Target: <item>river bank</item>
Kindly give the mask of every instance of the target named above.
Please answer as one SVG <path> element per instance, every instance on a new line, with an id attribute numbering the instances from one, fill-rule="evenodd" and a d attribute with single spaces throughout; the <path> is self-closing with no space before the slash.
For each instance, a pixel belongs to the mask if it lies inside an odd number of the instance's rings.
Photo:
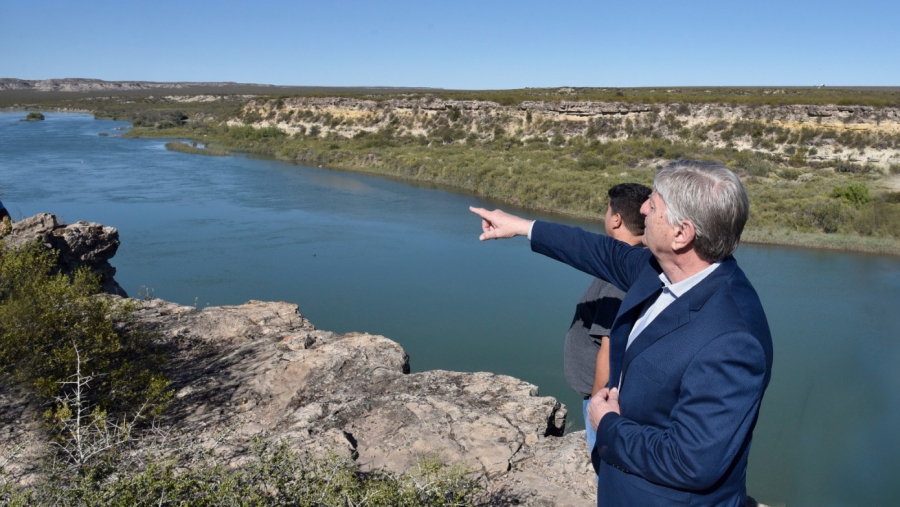
<path id="1" fill-rule="evenodd" d="M 187 120 L 181 127 L 137 125 L 131 136 L 181 136 L 207 143 L 215 148 L 245 152 L 300 164 L 376 174 L 439 185 L 531 209 L 593 219 L 603 216 L 607 188 L 629 180 L 650 185 L 656 169 L 675 159 L 688 158 L 719 161 L 739 172 L 753 204 L 746 240 L 753 242 L 900 255 L 900 195 L 892 181 L 900 172 L 900 107 L 852 105 L 778 105 L 671 102 L 663 103 L 525 100 L 509 105 L 478 99 L 394 98 L 379 101 L 344 97 L 289 97 L 247 100 L 239 112 L 216 122 Z"/>
<path id="2" fill-rule="evenodd" d="M 682 146 L 665 144 L 662 150 L 636 142 L 624 142 L 616 151 L 629 152 L 626 164 L 592 171 L 583 169 L 583 161 L 573 159 L 570 149 L 539 146 L 423 146 L 408 140 L 378 141 L 376 146 L 364 136 L 353 139 L 338 138 L 316 139 L 291 137 L 260 129 L 235 135 L 235 129 L 215 130 L 134 128 L 127 137 L 187 138 L 207 145 L 208 155 L 236 151 L 297 164 L 386 176 L 408 181 L 429 183 L 530 209 L 601 221 L 606 189 L 616 184 L 632 181 L 650 185 L 656 169 L 673 159 L 699 155 Z M 893 190 L 873 190 L 864 203 L 851 203 L 833 195 L 858 183 L 880 189 L 884 178 L 870 173 L 844 173 L 827 169 L 806 172 L 767 164 L 769 171 L 760 175 L 750 174 L 753 169 L 741 171 L 752 203 L 751 219 L 744 234 L 744 242 L 845 251 L 900 255 L 900 240 L 890 235 L 900 222 L 900 201 Z M 881 221 L 880 236 L 855 234 L 852 230 L 875 231 Z M 750 162 L 764 164 L 764 159 Z"/>
<path id="3" fill-rule="evenodd" d="M 365 173 L 431 184 L 530 209 L 596 220 L 603 216 L 607 188 L 628 181 L 650 184 L 655 170 L 671 160 L 686 158 L 720 161 L 740 174 L 753 205 L 745 237 L 748 242 L 899 255 L 900 247 L 900 111 L 893 91 L 880 90 L 735 89 L 642 90 L 572 89 L 388 93 L 362 89 L 332 96 L 293 94 L 274 97 L 255 95 L 198 95 L 185 91 L 163 96 L 58 96 L 28 93 L 28 102 L 14 102 L 11 94 L 0 105 L 24 109 L 89 110 L 97 117 L 131 121 L 134 126 L 129 136 L 192 140 L 207 148 L 196 153 L 211 155 L 235 151 L 310 166 Z M 174 146 L 184 152 L 194 147 Z"/>

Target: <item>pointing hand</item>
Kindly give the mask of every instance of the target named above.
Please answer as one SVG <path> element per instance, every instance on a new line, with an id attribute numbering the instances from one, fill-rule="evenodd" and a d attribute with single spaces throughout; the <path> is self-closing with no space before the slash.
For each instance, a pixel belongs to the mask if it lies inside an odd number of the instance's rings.
<path id="1" fill-rule="evenodd" d="M 510 238 L 517 236 L 527 236 L 530 230 L 533 221 L 521 218 L 504 212 L 500 210 L 489 211 L 484 208 L 469 207 L 470 211 L 478 215 L 482 218 L 482 233 L 479 238 L 482 241 L 491 239 Z"/>

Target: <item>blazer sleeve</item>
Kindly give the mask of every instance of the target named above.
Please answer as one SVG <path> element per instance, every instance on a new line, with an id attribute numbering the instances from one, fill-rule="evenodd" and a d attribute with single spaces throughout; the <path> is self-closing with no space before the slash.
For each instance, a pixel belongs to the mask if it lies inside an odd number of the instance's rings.
<path id="1" fill-rule="evenodd" d="M 767 378 L 767 361 L 761 342 L 748 332 L 729 332 L 712 340 L 700 351 L 685 371 L 678 399 L 671 412 L 671 424 L 666 428 L 640 424 L 614 413 L 605 415 L 598 426 L 596 449 L 599 458 L 615 467 L 635 474 L 655 483 L 675 488 L 698 490 L 709 488 L 726 474 L 737 456 L 748 445 L 760 406 Z"/>
<path id="2" fill-rule="evenodd" d="M 633 284 L 642 268 L 646 267 L 651 254 L 645 249 L 631 246 L 625 243 L 603 235 L 587 232 L 579 228 L 565 226 L 537 220 L 533 225 L 531 237 L 531 247 L 533 251 L 557 260 L 586 273 L 609 282 L 624 292 Z"/>

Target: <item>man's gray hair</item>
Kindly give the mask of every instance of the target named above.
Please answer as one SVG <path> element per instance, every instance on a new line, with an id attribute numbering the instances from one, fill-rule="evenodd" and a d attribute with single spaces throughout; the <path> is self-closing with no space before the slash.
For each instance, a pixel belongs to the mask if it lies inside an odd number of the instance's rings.
<path id="1" fill-rule="evenodd" d="M 688 220 L 693 224 L 695 231 L 694 247 L 700 256 L 710 262 L 723 260 L 735 251 L 749 215 L 749 199 L 738 177 L 729 169 L 720 163 L 682 160 L 672 163 L 660 170 L 655 177 L 654 189 L 666 204 L 668 222 L 675 227 Z"/>

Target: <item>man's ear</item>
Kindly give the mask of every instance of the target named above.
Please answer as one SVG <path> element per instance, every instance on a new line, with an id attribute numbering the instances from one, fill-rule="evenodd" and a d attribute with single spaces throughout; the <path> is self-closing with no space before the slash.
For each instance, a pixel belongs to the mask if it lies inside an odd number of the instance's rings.
<path id="1" fill-rule="evenodd" d="M 610 223 L 609 225 L 610 229 L 617 229 L 623 225 L 623 221 L 620 213 L 613 213 L 610 218 Z"/>
<path id="2" fill-rule="evenodd" d="M 696 236 L 696 231 L 692 222 L 686 220 L 681 222 L 680 226 L 675 227 L 672 243 L 672 247 L 674 251 L 680 251 L 685 249 L 692 245 Z"/>

